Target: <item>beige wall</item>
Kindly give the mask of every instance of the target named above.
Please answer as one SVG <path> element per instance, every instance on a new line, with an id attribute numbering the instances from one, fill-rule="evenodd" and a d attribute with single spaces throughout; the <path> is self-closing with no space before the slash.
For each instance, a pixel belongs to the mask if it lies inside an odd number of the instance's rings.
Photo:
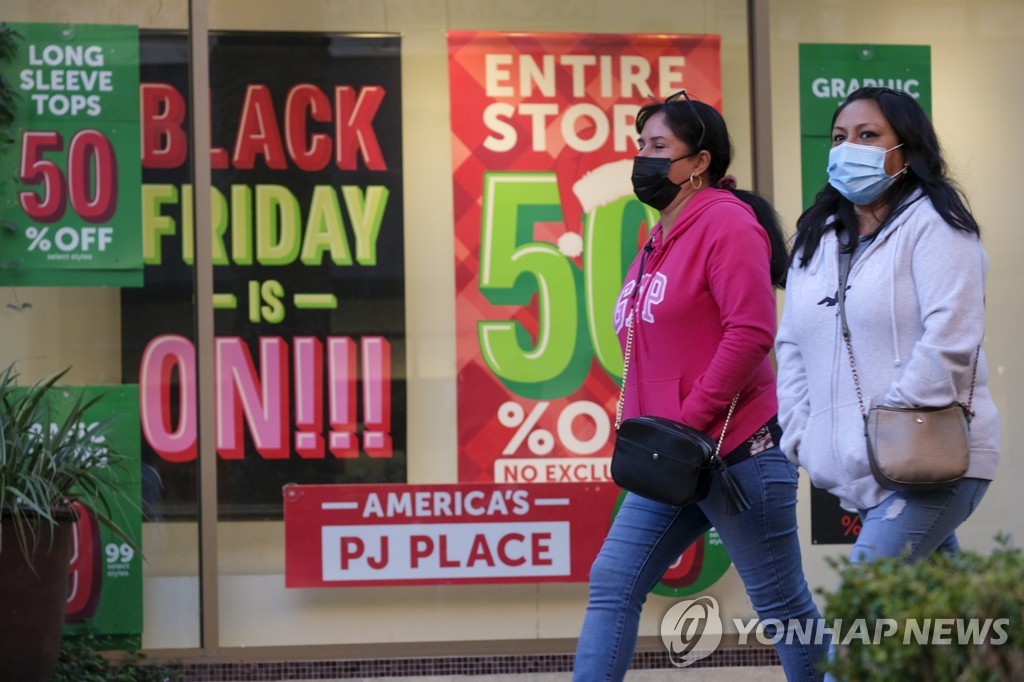
<path id="1" fill-rule="evenodd" d="M 743 186 L 751 186 L 745 2 L 741 0 L 643 0 L 631 4 L 608 0 L 291 0 L 210 0 L 210 29 L 396 32 L 402 35 L 405 177 L 409 481 L 419 483 L 456 481 L 454 293 L 451 174 L 445 31 L 472 29 L 645 33 L 719 33 L 722 37 L 724 107 L 738 155 L 733 169 Z M 775 196 L 786 225 L 792 225 L 800 210 L 797 45 L 801 42 L 864 42 L 932 45 L 935 119 L 948 156 L 981 221 L 992 262 L 989 293 L 990 334 L 987 342 L 995 396 L 1003 414 L 1004 444 L 1021 440 L 1020 425 L 1006 418 L 1021 401 L 1015 340 L 1020 323 L 1014 296 L 1024 283 L 1020 267 L 1024 240 L 1015 233 L 1013 190 L 1019 163 L 1011 122 L 1024 103 L 1018 65 L 1024 62 L 1024 8 L 1016 1 L 849 2 L 781 0 L 771 3 Z M 225 647 L 478 641 L 500 649 L 502 641 L 571 639 L 577 634 L 586 600 L 585 584 L 288 590 L 283 587 L 283 538 L 280 523 L 224 523 L 219 532 L 221 646 Z M 117 293 L 113 290 L 0 289 L 0 362 L 28 360 L 27 375 L 73 364 L 75 383 L 110 383 L 119 377 Z M 191 523 L 146 527 L 145 647 L 158 648 L 198 646 L 197 536 Z M 120 0 L 13 0 L 2 12 L 9 21 L 128 23 L 150 28 L 181 28 L 188 24 L 183 2 Z M 1009 484 L 1024 472 L 1013 450 L 1006 452 L 999 479 L 961 537 L 967 547 L 987 549 L 996 530 L 1024 531 L 1024 504 Z M 812 584 L 831 586 L 835 579 L 823 560 L 840 548 L 810 545 L 808 491 L 804 486 L 800 508 L 806 567 Z M 733 571 L 706 592 L 720 599 L 728 619 L 752 615 L 737 575 Z M 655 635 L 660 617 L 674 600 L 652 596 L 641 633 Z M 16 300 L 31 300 L 33 308 L 15 312 L 5 306 Z"/>

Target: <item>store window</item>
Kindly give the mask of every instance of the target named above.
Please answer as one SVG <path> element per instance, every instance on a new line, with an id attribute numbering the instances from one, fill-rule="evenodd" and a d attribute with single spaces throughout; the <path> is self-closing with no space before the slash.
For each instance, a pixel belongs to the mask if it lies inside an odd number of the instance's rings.
<path id="1" fill-rule="evenodd" d="M 549 548 L 543 535 L 517 543 L 487 527 L 460 543 L 480 497 L 515 520 L 516 493 L 501 487 L 521 483 L 544 463 L 601 460 L 582 453 L 614 401 L 615 358 L 601 369 L 592 350 L 575 360 L 582 374 L 545 381 L 497 373 L 480 352 L 475 329 L 489 319 L 522 319 L 531 327 L 533 274 L 527 270 L 517 294 L 511 284 L 481 283 L 484 267 L 507 268 L 508 260 L 498 255 L 485 267 L 481 234 L 484 174 L 546 173 L 554 191 L 571 192 L 571 178 L 553 179 L 562 163 L 601 165 L 633 157 L 630 116 L 645 97 L 671 93 L 632 91 L 621 82 L 690 89 L 726 111 L 736 146 L 735 172 L 750 182 L 750 124 L 744 3 L 645 3 L 629 17 L 614 3 L 566 5 L 473 2 L 296 4 L 217 2 L 209 3 L 214 147 L 214 184 L 222 193 L 251 191 L 253 243 L 282 241 L 269 223 L 293 211 L 299 226 L 291 262 L 214 263 L 216 286 L 233 281 L 239 309 L 216 311 L 218 336 L 244 337 L 248 356 L 266 381 L 272 358 L 286 358 L 291 368 L 285 458 L 246 439 L 244 455 L 219 461 L 220 638 L 222 646 L 378 646 L 382 656 L 399 641 L 406 653 L 468 646 L 576 637 L 585 604 L 587 568 Z M 515 240 L 546 242 L 553 267 L 580 278 L 586 265 L 557 251 L 559 237 L 585 239 L 583 207 L 540 197 L 532 209 L 540 231 L 524 238 L 495 226 L 495 249 L 516 249 Z M 542 402 L 555 403 L 550 415 L 593 403 L 602 415 L 577 417 L 582 426 L 565 439 L 555 424 L 524 427 Z M 303 400 L 323 407 L 325 442 L 305 454 L 291 444 L 305 432 Z M 296 310 L 295 293 L 332 293 L 335 307 Z M 350 367 L 357 379 L 351 394 L 333 396 L 328 387 Z M 350 429 L 330 411 L 347 398 L 359 427 Z M 323 357 L 324 385 L 304 384 L 303 371 Z M 386 418 L 378 442 L 364 417 L 378 407 Z M 224 242 L 235 244 L 237 206 L 230 203 Z M 573 355 L 575 341 L 556 334 L 555 352 Z M 241 380 L 224 374 L 219 381 L 244 398 Z M 594 527 L 590 544 L 572 551 L 593 553 L 603 531 Z M 597 393 L 586 402 L 579 387 L 589 375 Z M 572 66 L 572 54 L 604 54 L 603 58 Z M 568 490 L 588 490 L 581 467 L 572 482 Z M 305 485 L 340 484 L 347 497 Z M 603 493 L 599 515 L 610 514 L 614 496 Z M 619 279 L 620 257 L 609 261 L 608 280 Z M 540 563 L 536 581 L 516 565 Z M 357 512 L 325 511 L 324 505 L 348 505 Z M 279 301 L 285 311 L 277 320 L 266 317 Z M 524 529 L 549 522 L 527 516 Z M 645 220 L 637 204 L 632 230 Z M 350 483 L 376 483 L 352 493 Z M 273 108 L 277 121 L 258 115 Z M 566 569 L 571 579 L 550 579 Z M 562 291 L 554 304 L 576 294 Z"/>
<path id="2" fill-rule="evenodd" d="M 577 637 L 586 601 L 586 554 L 595 552 L 615 501 L 601 486 L 620 359 L 607 346 L 608 290 L 617 288 L 623 260 L 650 217 L 615 186 L 588 196 L 576 182 L 631 158 L 630 108 L 681 87 L 721 108 L 729 125 L 740 187 L 754 187 L 751 89 L 748 2 L 546 2 L 453 0 L 349 2 L 208 0 L 198 3 L 209 60 L 209 92 L 191 88 L 188 8 L 162 2 L 16 2 L 1 17 L 20 35 L 16 57 L 41 75 L 23 79 L 17 125 L 70 142 L 79 131 L 97 130 L 73 149 L 45 136 L 22 137 L 0 157 L 0 168 L 20 178 L 0 191 L 5 229 L 0 229 L 0 366 L 15 363 L 25 382 L 71 367 L 63 383 L 128 395 L 115 409 L 136 427 L 142 561 L 124 562 L 117 542 L 108 562 L 133 575 L 135 613 L 116 627 L 151 651 L 286 647 L 337 657 L 541 650 Z M 1014 147 L 1001 142 L 1020 101 L 1021 9 L 1013 2 L 848 5 L 792 2 L 771 3 L 772 142 L 776 206 L 790 230 L 803 206 L 801 45 L 926 46 L 933 116 L 948 157 L 980 220 L 991 263 L 988 308 L 992 390 L 1004 414 L 1012 410 L 1018 238 L 1013 231 Z M 736 618 L 752 615 L 738 576 L 710 536 L 697 556 L 684 556 L 646 609 L 641 632 L 653 636 L 668 604 L 695 590 L 712 595 Z M 568 514 L 551 505 L 522 524 L 592 524 L 569 554 L 557 555 L 554 537 L 474 533 L 461 546 L 449 532 L 479 512 L 512 515 L 541 482 L 578 507 Z M 1006 460 L 964 544 L 982 547 L 1015 516 L 988 511 L 1014 504 L 1007 486 L 1020 465 Z M 844 549 L 810 540 L 812 506 L 801 497 L 801 526 L 811 583 L 833 584 L 825 559 Z M 192 168 L 196 102 L 209 110 L 209 187 Z M 78 193 L 46 208 L 43 186 L 31 175 L 33 146 L 60 186 Z M 56 93 L 53 79 L 72 70 L 84 89 L 112 75 L 109 93 Z M 405 567 L 382 571 L 386 549 L 406 543 Z M 521 361 L 544 339 L 551 354 L 539 370 Z M 512 179 L 538 178 L 536 192 L 508 191 Z M 97 173 L 94 181 L 68 180 L 70 167 Z M 200 480 L 200 463 L 212 460 L 215 479 Z M 1015 442 L 1015 425 L 1005 421 L 1005 442 Z M 26 213 L 19 192 L 36 196 Z M 198 295 L 203 277 L 213 293 Z"/>
<path id="3" fill-rule="evenodd" d="M 124 498 L 113 497 L 113 510 L 82 508 L 75 528 L 65 632 L 93 634 L 114 647 L 192 648 L 200 647 L 199 563 L 196 498 L 177 494 L 179 487 L 143 445 L 150 430 L 184 431 L 194 427 L 194 406 L 157 416 L 147 415 L 147 404 L 188 392 L 196 378 L 167 363 L 146 365 L 147 349 L 134 330 L 170 313 L 182 322 L 174 331 L 183 338 L 193 336 L 193 284 L 187 275 L 144 304 L 139 294 L 162 283 L 151 280 L 152 237 L 163 229 L 180 233 L 191 219 L 186 210 L 158 219 L 151 210 L 155 201 L 170 202 L 142 151 L 145 137 L 139 114 L 147 80 L 154 72 L 180 68 L 179 86 L 186 88 L 188 14 L 182 8 L 156 3 L 13 3 L 3 12 L 4 76 L 12 91 L 3 106 L 12 106 L 11 145 L 5 143 L 0 162 L 3 174 L 0 288 L 0 366 L 13 367 L 23 388 L 60 372 L 58 404 L 82 396 L 99 399 L 84 415 L 83 426 L 89 429 L 110 422 L 102 441 L 118 449 L 133 474 Z M 195 483 L 194 454 L 184 445 L 176 451 L 185 478 Z M 173 45 L 146 38 L 153 32 L 174 32 L 182 41 Z M 101 520 L 108 513 L 127 537 L 112 533 Z M 12 538 L 4 537 L 4 552 L 16 547 Z M 51 418 L 56 422 L 63 408 L 57 407 Z"/>
<path id="4" fill-rule="evenodd" d="M 142 551 L 133 635 L 150 651 L 243 647 L 379 645 L 383 657 L 396 642 L 436 653 L 438 646 L 574 638 L 585 606 L 587 564 L 602 536 L 613 498 L 605 483 L 598 510 L 568 555 L 560 537 L 488 535 L 460 558 L 439 557 L 443 535 L 417 541 L 422 561 L 463 562 L 462 574 L 398 572 L 367 580 L 304 578 L 323 558 L 306 556 L 289 534 L 287 486 L 372 484 L 385 505 L 423 504 L 409 492 L 429 493 L 429 509 L 471 516 L 483 507 L 464 485 L 527 485 L 556 445 L 567 453 L 545 476 L 582 494 L 608 479 L 596 450 L 606 449 L 618 358 L 590 347 L 583 316 L 568 340 L 555 327 L 552 348 L 572 358 L 568 389 L 528 375 L 503 374 L 480 353 L 474 330 L 496 309 L 507 322 L 522 317 L 539 334 L 532 294 L 486 278 L 483 270 L 508 264 L 497 257 L 480 269 L 479 257 L 483 174 L 544 173 L 554 198 L 536 212 L 540 240 L 571 286 L 589 266 L 593 280 L 617 280 L 630 243 L 650 220 L 633 200 L 614 195 L 627 210 L 609 225 L 624 232 L 618 254 L 585 266 L 579 256 L 594 210 L 570 186 L 588 172 L 632 158 L 631 116 L 640 103 L 684 87 L 725 112 L 737 150 L 733 171 L 751 185 L 746 10 L 742 2 L 644 2 L 626 15 L 618 3 L 282 3 L 212 1 L 195 5 L 208 31 L 209 94 L 199 99 L 190 84 L 189 16 L 159 3 L 15 5 L 4 18 L 27 37 L 20 60 L 37 49 L 46 79 L 64 70 L 56 54 L 99 55 L 130 74 L 112 85 L 117 101 L 85 99 L 81 110 L 18 111 L 25 130 L 96 128 L 107 144 L 82 161 L 98 175 L 81 186 L 84 205 L 68 204 L 82 251 L 89 227 L 114 227 L 120 254 L 103 267 L 39 257 L 70 239 L 65 216 L 22 215 L 10 196 L 16 227 L 5 239 L 3 356 L 31 380 L 70 365 L 70 385 L 116 387 L 132 404 L 120 410 L 137 427 Z M 193 103 L 210 102 L 209 221 L 200 212 L 208 188 L 193 175 Z M 214 542 L 202 565 L 217 565 L 217 585 L 202 584 L 200 507 L 217 513 Z M 526 428 L 552 397 L 569 427 Z M 522 497 L 497 487 L 487 505 L 513 514 Z M 583 296 L 571 307 L 599 322 L 611 315 L 610 306 L 586 307 Z M 736 586 L 726 557 L 704 581 Z M 347 536 L 339 549 L 369 566 L 374 558 Z M 203 458 L 216 458 L 214 486 L 199 475 Z M 542 568 L 537 579 L 516 569 L 527 556 Z M 196 321 L 213 314 L 213 338 L 203 337 Z M 61 98 L 25 91 L 24 106 Z M 477 420 L 487 421 L 488 442 L 473 441 Z M 110 217 L 93 205 L 109 187 Z M 505 567 L 476 580 L 474 568 L 505 563 Z M 84 57 L 83 78 L 106 78 Z M 18 191 L 43 195 L 23 173 Z M 509 224 L 487 237 L 519 239 Z M 504 383 L 504 393 L 484 397 L 487 383 Z M 545 305 L 562 302 L 571 292 L 555 291 Z M 213 280 L 209 301 L 195 282 Z M 207 254 L 210 272 L 196 265 Z"/>

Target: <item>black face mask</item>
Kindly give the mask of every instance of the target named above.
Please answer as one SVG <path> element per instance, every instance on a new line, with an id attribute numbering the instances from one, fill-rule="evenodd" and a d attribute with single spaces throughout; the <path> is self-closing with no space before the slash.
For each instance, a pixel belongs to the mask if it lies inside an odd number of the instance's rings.
<path id="1" fill-rule="evenodd" d="M 638 156 L 634 158 L 633 170 L 631 178 L 635 195 L 642 202 L 660 211 L 668 207 L 681 190 L 681 186 L 670 181 L 667 176 L 672 163 L 693 155 L 692 153 L 673 159 L 661 157 L 646 157 Z"/>

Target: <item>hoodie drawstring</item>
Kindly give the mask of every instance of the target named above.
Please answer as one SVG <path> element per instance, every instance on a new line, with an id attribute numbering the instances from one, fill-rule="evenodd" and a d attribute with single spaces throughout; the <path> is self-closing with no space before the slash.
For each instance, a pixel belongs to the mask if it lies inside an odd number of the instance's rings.
<path id="1" fill-rule="evenodd" d="M 898 367 L 902 366 L 902 361 L 899 348 L 899 332 L 897 324 L 895 274 L 889 279 L 890 287 L 890 319 L 893 343 L 894 365 Z M 894 273 L 897 272 L 897 255 L 901 245 L 901 235 L 906 230 L 896 230 L 894 235 L 891 237 L 895 242 L 890 250 L 891 254 L 890 272 Z"/>

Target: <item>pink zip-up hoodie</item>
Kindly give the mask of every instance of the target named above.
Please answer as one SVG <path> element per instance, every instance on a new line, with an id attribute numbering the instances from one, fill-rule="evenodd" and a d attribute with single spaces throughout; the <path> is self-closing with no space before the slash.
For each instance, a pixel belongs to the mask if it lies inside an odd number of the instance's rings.
<path id="1" fill-rule="evenodd" d="M 727 191 L 707 187 L 690 198 L 677 221 L 666 234 L 660 222 L 654 229 L 635 306 L 638 318 L 625 391 L 623 419 L 648 414 L 674 419 L 718 438 L 733 396 L 740 396 L 720 451 L 724 455 L 740 445 L 777 413 L 775 375 L 768 355 L 773 346 L 776 320 L 775 297 L 770 275 L 770 241 L 749 206 Z M 621 344 L 625 345 L 633 304 L 632 296 L 643 252 L 642 248 L 628 272 L 615 309 L 614 322 Z"/>

